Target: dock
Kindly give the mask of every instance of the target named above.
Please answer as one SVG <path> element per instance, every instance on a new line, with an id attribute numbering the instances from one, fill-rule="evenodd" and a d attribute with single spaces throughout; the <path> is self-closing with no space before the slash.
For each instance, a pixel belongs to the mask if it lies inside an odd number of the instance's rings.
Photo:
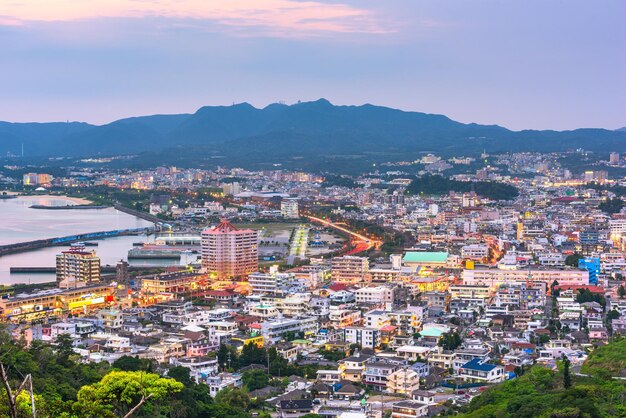
<path id="1" fill-rule="evenodd" d="M 82 234 L 38 240 L 4 245 L 0 246 L 0 256 L 16 253 L 25 252 L 52 246 L 64 246 L 72 243 L 119 236 L 150 234 L 154 232 L 154 227 L 148 227 L 144 228 L 136 228 L 119 230 L 95 232 Z"/>

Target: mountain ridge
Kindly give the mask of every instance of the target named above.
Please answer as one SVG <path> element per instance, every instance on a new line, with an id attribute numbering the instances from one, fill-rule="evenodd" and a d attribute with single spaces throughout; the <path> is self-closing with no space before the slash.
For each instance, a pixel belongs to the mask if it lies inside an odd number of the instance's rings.
<path id="1" fill-rule="evenodd" d="M 289 105 L 274 103 L 259 109 L 246 102 L 227 106 L 204 106 L 190 114 L 160 114 L 125 118 L 101 125 L 93 125 L 81 122 L 23 123 L 0 122 L 0 154 L 19 154 L 24 143 L 26 156 L 48 157 L 53 156 L 77 157 L 99 155 L 137 154 L 144 152 L 163 152 L 170 150 L 185 153 L 190 148 L 209 157 L 213 155 L 223 155 L 228 158 L 257 160 L 265 154 L 285 158 L 297 156 L 304 158 L 332 154 L 357 154 L 379 152 L 415 153 L 426 150 L 445 153 L 477 154 L 484 149 L 490 152 L 523 151 L 562 151 L 579 148 L 601 152 L 626 150 L 626 131 L 592 128 L 583 128 L 566 131 L 544 130 L 529 130 L 513 131 L 501 126 L 458 122 L 444 115 L 402 110 L 370 104 L 356 105 L 335 105 L 325 99 Z"/>

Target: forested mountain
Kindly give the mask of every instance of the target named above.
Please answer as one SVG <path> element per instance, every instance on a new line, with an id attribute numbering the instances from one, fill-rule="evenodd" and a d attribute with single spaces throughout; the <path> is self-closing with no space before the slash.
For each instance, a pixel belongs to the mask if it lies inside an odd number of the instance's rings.
<path id="1" fill-rule="evenodd" d="M 360 106 L 336 106 L 324 99 L 291 105 L 273 104 L 259 110 L 247 103 L 228 106 L 204 106 L 193 114 L 147 116 L 123 119 L 101 126 L 75 122 L 67 123 L 16 123 L 0 122 L 0 153 L 20 155 L 23 143 L 26 156 L 85 156 L 169 152 L 173 150 L 182 155 L 237 158 L 239 162 L 254 161 L 261 157 L 306 158 L 341 154 L 410 153 L 429 151 L 451 154 L 511 151 L 562 151 L 582 148 L 593 151 L 626 151 L 626 132 L 600 129 L 581 129 L 570 131 L 512 131 L 496 125 L 465 124 L 454 121 L 445 116 L 415 112 L 409 112 L 367 104 Z"/>

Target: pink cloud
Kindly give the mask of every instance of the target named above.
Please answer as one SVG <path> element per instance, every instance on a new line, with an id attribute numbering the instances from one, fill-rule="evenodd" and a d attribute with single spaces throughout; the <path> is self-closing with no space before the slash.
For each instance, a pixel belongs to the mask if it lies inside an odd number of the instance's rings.
<path id="1" fill-rule="evenodd" d="M 206 20 L 236 29 L 255 29 L 260 33 L 275 36 L 291 35 L 296 36 L 319 35 L 334 33 L 384 33 L 389 31 L 382 27 L 372 12 L 339 3 L 323 3 L 316 1 L 279 0 L 9 0 L 0 3 L 0 24 L 16 24 L 29 21 L 43 21 L 47 22 L 70 21 L 104 18 L 133 18 L 160 17 L 182 19 L 193 19 L 197 22 Z"/>

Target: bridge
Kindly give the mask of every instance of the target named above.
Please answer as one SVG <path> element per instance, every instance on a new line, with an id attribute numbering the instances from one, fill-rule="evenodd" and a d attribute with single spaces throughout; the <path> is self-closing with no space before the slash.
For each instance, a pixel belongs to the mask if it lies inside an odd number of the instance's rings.
<path id="1" fill-rule="evenodd" d="M 0 246 L 0 256 L 16 253 L 24 252 L 52 246 L 62 246 L 82 241 L 129 235 L 137 235 L 153 233 L 155 227 L 146 227 L 144 228 L 136 228 L 96 232 L 72 235 L 63 237 L 58 237 L 11 244 Z"/>

